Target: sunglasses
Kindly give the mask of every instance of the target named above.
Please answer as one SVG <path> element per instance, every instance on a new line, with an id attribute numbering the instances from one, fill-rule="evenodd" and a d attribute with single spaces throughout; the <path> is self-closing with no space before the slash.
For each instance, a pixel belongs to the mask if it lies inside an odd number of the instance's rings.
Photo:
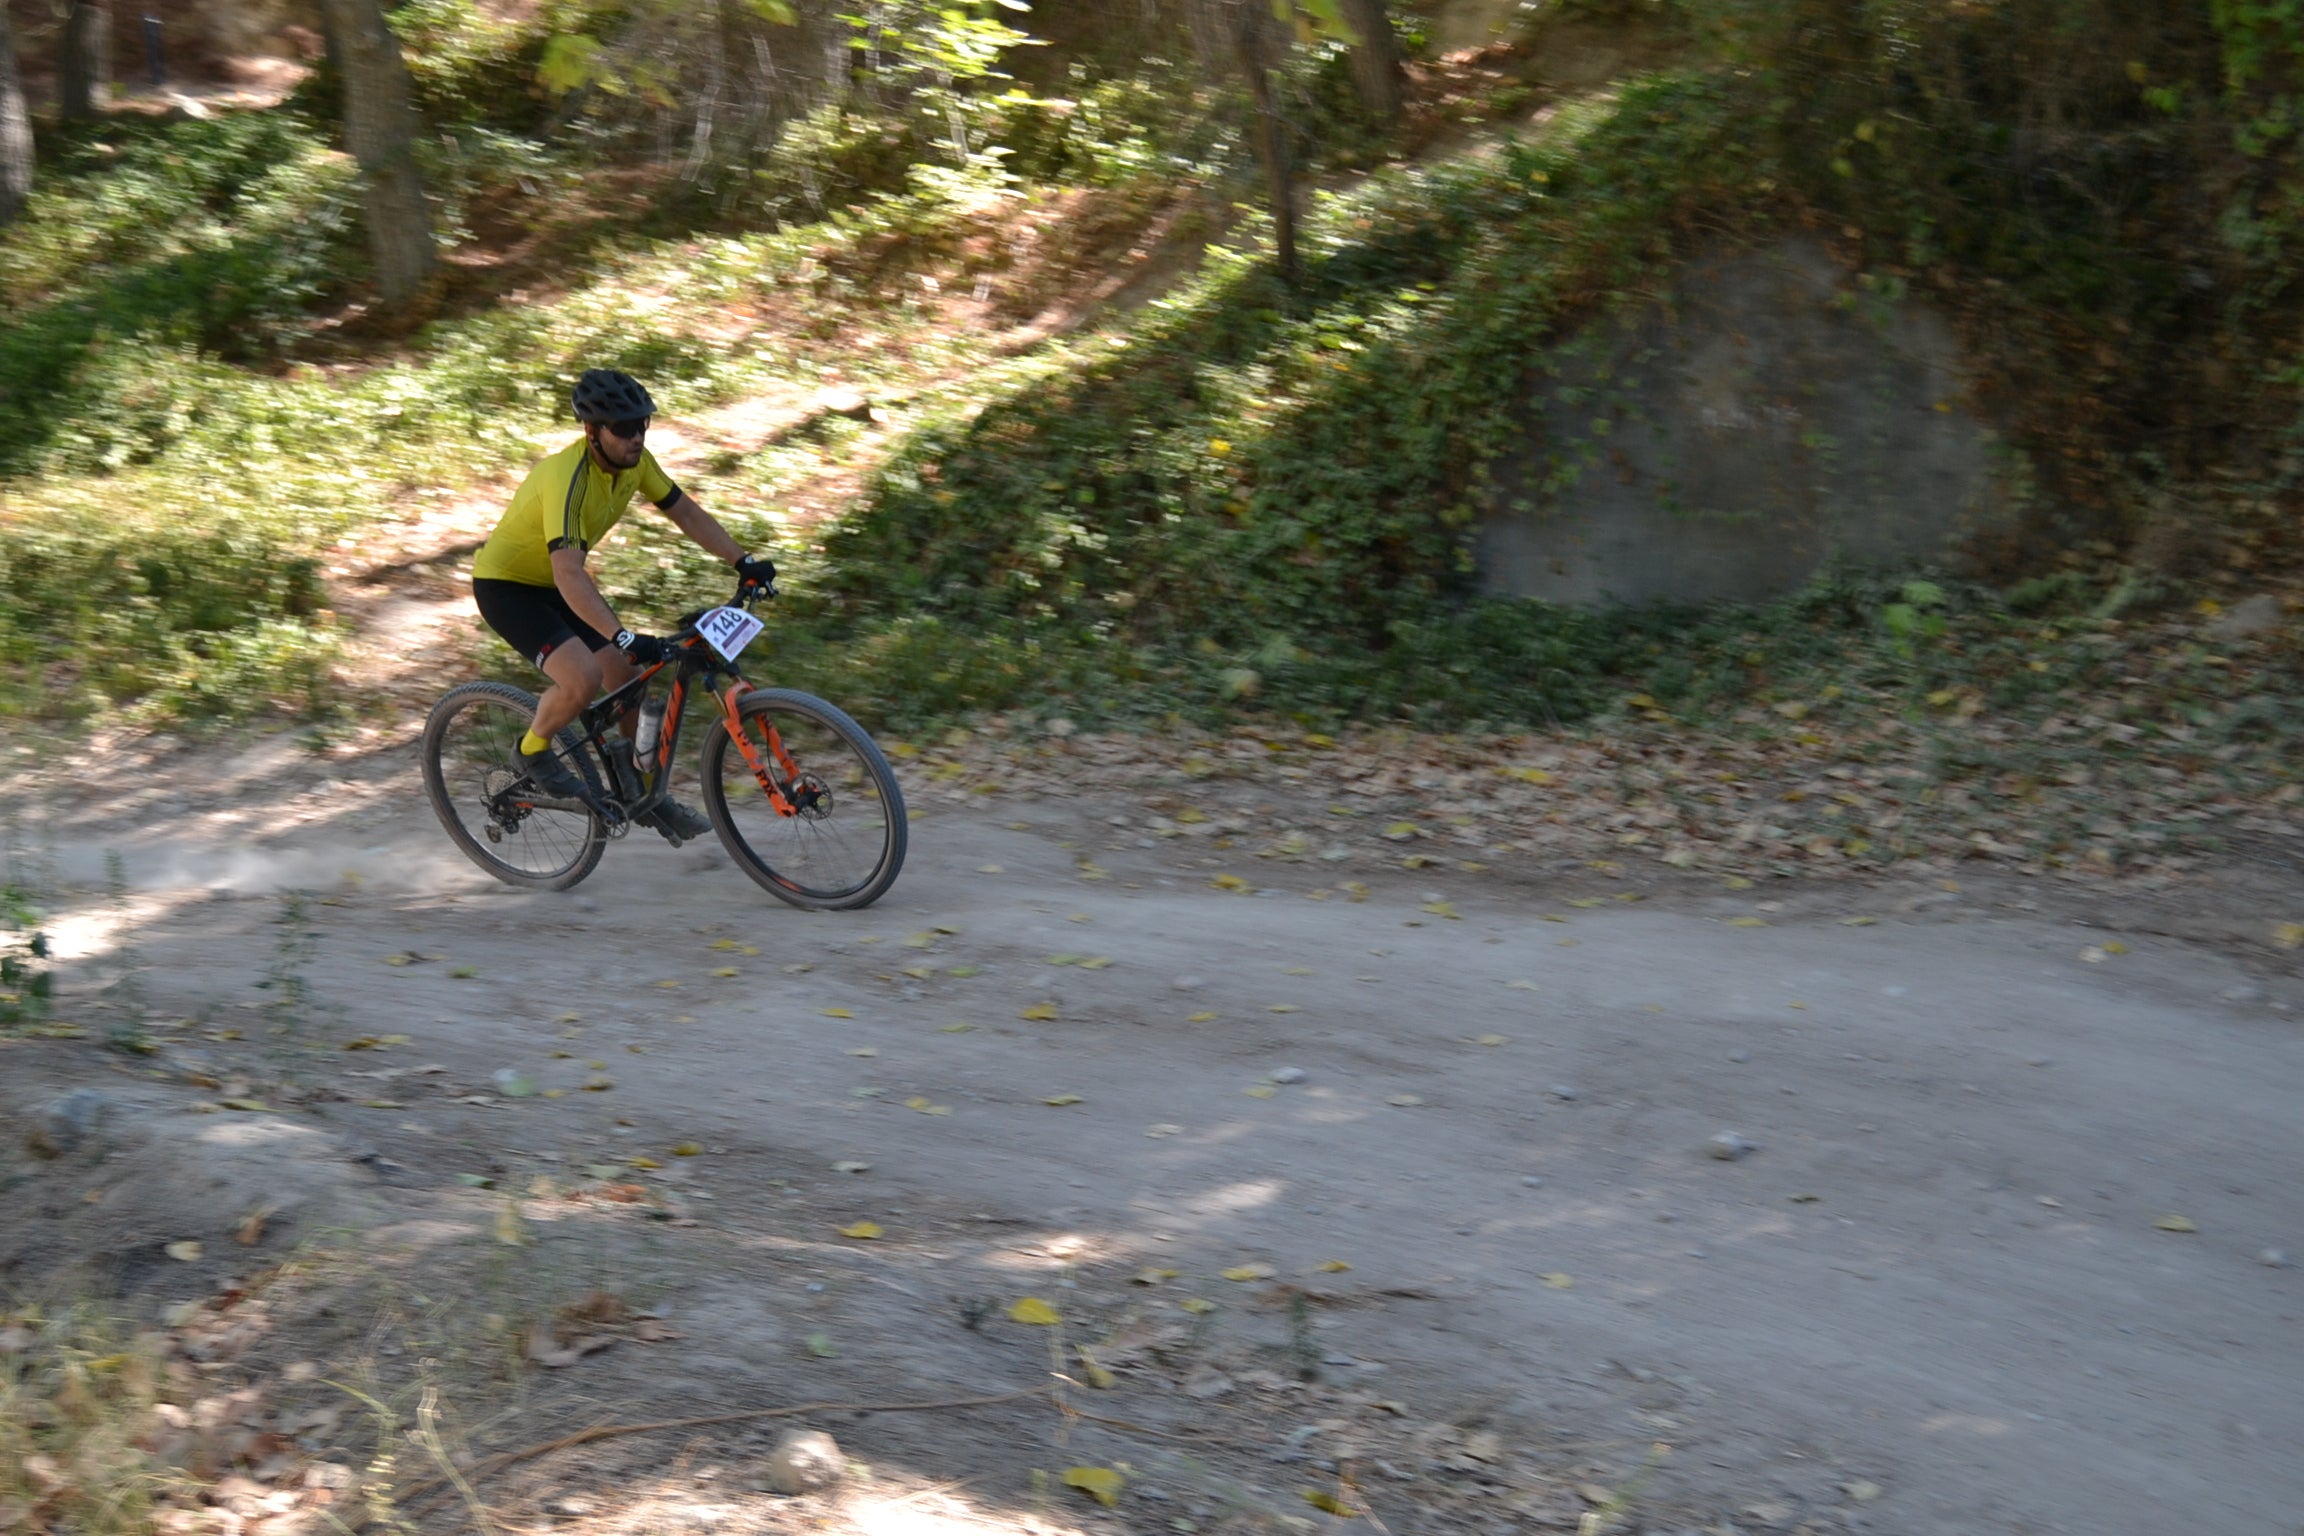
<path id="1" fill-rule="evenodd" d="M 644 436 L 648 428 L 649 419 L 644 417 L 602 423 L 606 431 L 627 440 L 636 440 Z"/>

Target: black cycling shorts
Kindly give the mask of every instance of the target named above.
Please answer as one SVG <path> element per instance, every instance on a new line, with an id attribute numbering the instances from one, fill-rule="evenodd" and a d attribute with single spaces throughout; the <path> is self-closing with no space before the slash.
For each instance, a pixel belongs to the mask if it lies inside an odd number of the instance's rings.
<path id="1" fill-rule="evenodd" d="M 596 653 L 612 643 L 580 619 L 556 587 L 543 587 L 503 579 L 475 578 L 472 583 L 474 600 L 484 621 L 518 652 L 542 668 L 551 652 L 570 641 L 580 641 Z"/>

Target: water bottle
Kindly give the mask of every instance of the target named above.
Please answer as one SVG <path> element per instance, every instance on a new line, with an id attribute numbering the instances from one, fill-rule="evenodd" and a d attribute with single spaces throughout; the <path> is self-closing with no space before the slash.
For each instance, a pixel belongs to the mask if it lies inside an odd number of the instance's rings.
<path id="1" fill-rule="evenodd" d="M 664 700 L 651 696 L 642 703 L 634 743 L 635 753 L 643 767 L 651 766 L 658 744 L 666 708 Z"/>

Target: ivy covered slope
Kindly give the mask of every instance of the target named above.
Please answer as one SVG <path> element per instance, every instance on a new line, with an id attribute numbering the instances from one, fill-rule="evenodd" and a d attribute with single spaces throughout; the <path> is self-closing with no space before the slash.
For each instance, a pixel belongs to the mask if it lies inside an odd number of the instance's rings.
<path id="1" fill-rule="evenodd" d="M 1062 657 L 1112 679 L 1124 708 L 1203 707 L 1254 694 L 1267 706 L 1380 715 L 1418 703 L 1443 720 L 1491 711 L 1516 720 L 1583 714 L 1613 649 L 1637 629 L 1516 603 L 1466 603 L 1470 534 L 1487 468 L 1513 437 L 1516 412 L 1562 330 L 1650 279 L 1716 215 L 1764 205 L 1770 167 L 1752 154 L 1727 89 L 1707 75 L 1652 79 L 1554 117 L 1540 137 L 1485 155 L 1384 172 L 1349 192 L 1322 196 L 1308 227 L 1304 283 L 1288 292 L 1254 250 L 1213 248 L 1202 271 L 1084 366 L 917 436 L 826 541 L 824 579 L 867 649 L 941 656 L 958 703 L 1000 704 L 1028 671 Z"/>

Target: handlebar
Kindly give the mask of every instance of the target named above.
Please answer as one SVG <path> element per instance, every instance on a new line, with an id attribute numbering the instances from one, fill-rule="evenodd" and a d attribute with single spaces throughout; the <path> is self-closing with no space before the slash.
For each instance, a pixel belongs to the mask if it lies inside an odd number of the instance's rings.
<path id="1" fill-rule="evenodd" d="M 773 582 L 753 583 L 740 580 L 734 595 L 728 603 L 720 606 L 733 606 L 748 612 L 762 597 L 773 598 L 779 594 Z M 695 610 L 681 617 L 679 628 L 673 633 L 665 637 L 668 644 L 680 645 L 695 641 L 698 637 L 696 626 L 703 614 L 710 610 Z"/>

